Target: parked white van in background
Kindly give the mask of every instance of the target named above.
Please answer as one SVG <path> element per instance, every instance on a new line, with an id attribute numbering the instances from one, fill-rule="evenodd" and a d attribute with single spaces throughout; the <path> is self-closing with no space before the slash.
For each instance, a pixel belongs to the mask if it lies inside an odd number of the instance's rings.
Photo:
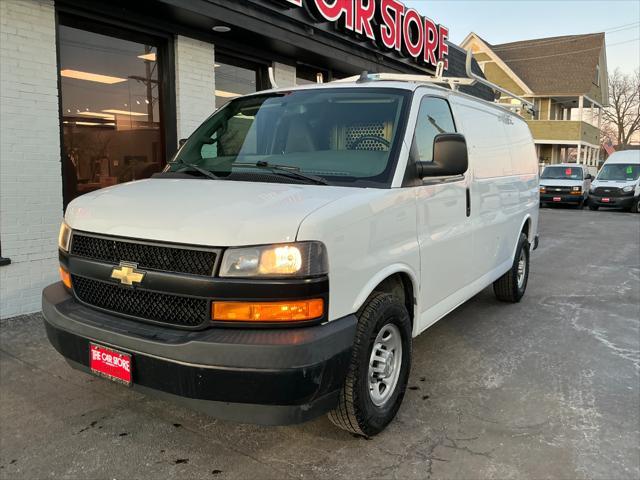
<path id="1" fill-rule="evenodd" d="M 592 177 L 587 166 L 573 163 L 563 163 L 559 164 L 551 165 L 545 167 L 540 178 L 540 205 L 545 206 L 550 203 L 567 204 L 577 205 L 581 210 L 588 200 Z"/>
<path id="2" fill-rule="evenodd" d="M 606 161 L 591 186 L 589 208 L 596 211 L 600 206 L 628 209 L 633 212 L 640 213 L 640 149 L 614 152 Z"/>
<path id="3" fill-rule="evenodd" d="M 412 338 L 491 284 L 499 301 L 519 302 L 528 284 L 530 247 L 537 243 L 539 192 L 537 161 L 531 133 L 522 118 L 499 106 L 445 88 L 406 81 L 379 81 L 364 74 L 359 80 L 268 91 L 235 98 L 212 115 L 189 138 L 163 172 L 153 178 L 107 188 L 79 197 L 68 206 L 59 239 L 61 281 L 43 290 L 43 308 L 48 339 L 73 367 L 236 421 L 275 424 L 301 422 L 327 412 L 334 423 L 347 431 L 366 436 L 377 434 L 393 419 L 402 401 L 410 371 Z"/>

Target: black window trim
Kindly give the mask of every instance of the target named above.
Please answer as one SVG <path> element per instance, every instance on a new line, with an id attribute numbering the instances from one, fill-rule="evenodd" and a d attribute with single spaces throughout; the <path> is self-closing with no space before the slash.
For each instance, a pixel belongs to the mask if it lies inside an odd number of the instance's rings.
<path id="1" fill-rule="evenodd" d="M 413 134 L 409 148 L 407 163 L 401 187 L 415 187 L 439 184 L 460 182 L 465 180 L 465 175 L 455 175 L 428 179 L 416 179 L 410 162 L 411 156 L 410 152 L 414 147 L 415 135 L 418 119 L 417 116 L 413 128 Z M 436 93 L 427 93 L 421 95 L 418 107 L 418 115 L 426 98 L 435 98 L 443 100 L 447 105 L 450 113 L 454 128 L 454 133 L 458 133 L 458 127 L 455 116 L 448 98 L 445 94 L 440 95 Z M 413 94 L 420 93 L 417 89 Z"/>

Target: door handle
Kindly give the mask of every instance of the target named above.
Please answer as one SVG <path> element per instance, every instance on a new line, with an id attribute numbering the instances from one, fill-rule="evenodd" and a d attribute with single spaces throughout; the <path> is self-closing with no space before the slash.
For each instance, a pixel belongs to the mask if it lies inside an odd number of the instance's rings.
<path id="1" fill-rule="evenodd" d="M 466 189 L 466 216 L 469 217 L 470 217 L 471 213 L 471 206 L 470 189 L 468 186 Z"/>

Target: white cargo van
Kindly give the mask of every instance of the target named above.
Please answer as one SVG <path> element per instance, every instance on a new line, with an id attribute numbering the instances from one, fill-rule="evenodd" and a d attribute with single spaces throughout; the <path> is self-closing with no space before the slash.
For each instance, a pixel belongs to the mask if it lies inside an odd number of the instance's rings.
<path id="1" fill-rule="evenodd" d="M 567 204 L 575 205 L 582 210 L 588 199 L 592 178 L 586 165 L 571 163 L 563 163 L 559 164 L 551 165 L 545 167 L 540 178 L 540 203 L 542 208 L 550 203 Z"/>
<path id="2" fill-rule="evenodd" d="M 261 92 L 234 99 L 213 114 L 189 138 L 163 172 L 153 178 L 107 188 L 76 198 L 68 207 L 59 238 L 61 282 L 43 290 L 43 308 L 49 340 L 71 365 L 139 390 L 176 400 L 220 418 L 268 424 L 299 423 L 327 412 L 334 424 L 359 435 L 376 435 L 393 419 L 402 401 L 410 371 L 412 338 L 491 284 L 499 301 L 519 302 L 528 284 L 530 250 L 537 240 L 539 192 L 537 159 L 530 131 L 523 119 L 499 106 L 438 86 L 407 81 L 382 81 L 364 74 L 359 80 Z"/>
<path id="3" fill-rule="evenodd" d="M 633 212 L 640 213 L 640 150 L 627 150 L 613 153 L 606 161 L 591 186 L 589 206 L 590 210 L 597 210 L 600 206 L 628 209 Z"/>

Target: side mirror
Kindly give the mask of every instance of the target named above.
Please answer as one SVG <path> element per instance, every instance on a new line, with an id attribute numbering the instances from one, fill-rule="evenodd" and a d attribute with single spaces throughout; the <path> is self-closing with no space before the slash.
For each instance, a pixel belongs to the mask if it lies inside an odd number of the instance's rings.
<path id="1" fill-rule="evenodd" d="M 468 170 L 468 155 L 465 137 L 461 134 L 457 133 L 443 133 L 435 136 L 433 150 L 433 162 L 416 161 L 416 173 L 421 178 L 432 176 L 443 176 L 462 175 Z"/>
<path id="2" fill-rule="evenodd" d="M 187 139 L 185 138 L 183 138 L 178 141 L 178 146 L 181 147 L 187 142 Z"/>

